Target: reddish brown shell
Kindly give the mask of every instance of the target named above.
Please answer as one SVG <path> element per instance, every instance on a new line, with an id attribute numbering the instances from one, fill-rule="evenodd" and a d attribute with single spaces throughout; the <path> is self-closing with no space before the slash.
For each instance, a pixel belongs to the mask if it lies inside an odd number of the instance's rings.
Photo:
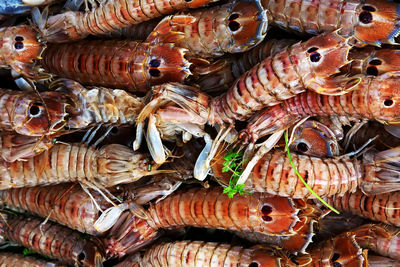
<path id="1" fill-rule="evenodd" d="M 147 92 L 150 86 L 172 81 L 179 82 L 183 82 L 190 74 L 189 63 L 185 58 L 186 49 L 180 48 L 171 43 L 154 44 L 131 41 L 105 41 L 83 41 L 70 44 L 51 45 L 44 51 L 43 56 L 42 65 L 47 72 L 59 75 L 59 76 L 73 79 L 84 84 L 99 85 L 108 87 L 125 89 L 136 92 Z"/>

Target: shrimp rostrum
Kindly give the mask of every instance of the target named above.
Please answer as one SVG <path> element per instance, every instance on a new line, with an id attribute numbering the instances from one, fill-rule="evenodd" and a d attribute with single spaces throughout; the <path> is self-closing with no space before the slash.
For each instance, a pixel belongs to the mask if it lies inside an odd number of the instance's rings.
<path id="1" fill-rule="evenodd" d="M 265 59 L 240 77 L 232 87 L 225 93 L 213 99 L 194 88 L 177 84 L 166 84 L 153 88 L 154 97 L 139 115 L 138 121 L 142 122 L 147 116 L 151 116 L 159 107 L 169 104 L 166 108 L 157 114 L 162 122 L 174 120 L 176 125 L 180 123 L 203 125 L 207 123 L 211 125 L 217 125 L 222 129 L 227 126 L 233 127 L 235 120 L 246 120 L 265 107 L 275 105 L 308 89 L 321 93 L 330 94 L 343 94 L 358 84 L 363 79 L 359 76 L 337 75 L 342 67 L 349 64 L 348 54 L 352 46 L 348 43 L 348 39 L 342 37 L 336 32 L 315 37 L 305 42 L 296 44 Z M 172 116 L 175 114 L 187 114 L 187 116 Z M 174 103 L 180 107 L 173 106 L 169 103 Z M 159 153 L 163 153 L 162 149 L 158 148 Z"/>

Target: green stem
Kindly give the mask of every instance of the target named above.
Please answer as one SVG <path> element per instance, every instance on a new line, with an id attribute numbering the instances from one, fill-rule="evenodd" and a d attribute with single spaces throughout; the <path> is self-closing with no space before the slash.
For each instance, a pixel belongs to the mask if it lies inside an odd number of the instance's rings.
<path id="1" fill-rule="evenodd" d="M 288 143 L 287 130 L 284 133 L 285 145 L 290 163 L 294 170 L 296 174 L 308 190 L 319 200 L 326 206 L 333 211 L 338 214 L 340 214 L 340 213 L 326 202 L 311 189 L 309 185 L 305 182 L 303 178 L 299 173 L 297 169 L 292 160 L 291 155 L 289 149 Z"/>

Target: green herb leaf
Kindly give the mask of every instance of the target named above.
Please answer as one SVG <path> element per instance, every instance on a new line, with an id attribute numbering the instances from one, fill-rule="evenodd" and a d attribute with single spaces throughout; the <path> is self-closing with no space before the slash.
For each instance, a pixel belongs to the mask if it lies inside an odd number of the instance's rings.
<path id="1" fill-rule="evenodd" d="M 231 171 L 232 173 L 229 183 L 228 187 L 224 188 L 224 189 L 223 193 L 227 194 L 229 198 L 233 198 L 233 197 L 237 192 L 241 195 L 246 194 L 250 194 L 250 193 L 244 190 L 244 184 L 236 184 L 238 180 L 242 173 L 241 166 L 243 162 L 243 153 L 239 151 L 240 152 L 237 152 L 233 150 L 231 150 L 224 156 L 224 160 L 223 165 L 222 172 L 226 172 Z"/>
<path id="2" fill-rule="evenodd" d="M 24 248 L 23 253 L 24 256 L 35 254 L 38 254 L 36 252 L 27 248 Z"/>

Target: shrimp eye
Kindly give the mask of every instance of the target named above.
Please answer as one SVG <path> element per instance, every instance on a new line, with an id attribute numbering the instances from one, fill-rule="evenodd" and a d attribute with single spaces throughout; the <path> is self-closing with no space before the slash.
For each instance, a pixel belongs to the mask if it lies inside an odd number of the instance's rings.
<path id="1" fill-rule="evenodd" d="M 272 221 L 272 217 L 269 216 L 269 215 L 272 211 L 272 207 L 268 205 L 264 205 L 261 210 L 262 214 L 262 219 L 265 221 Z"/>
<path id="2" fill-rule="evenodd" d="M 374 66 L 369 66 L 366 70 L 367 75 L 378 76 L 378 69 Z"/>
<path id="3" fill-rule="evenodd" d="M 36 117 L 40 116 L 42 111 L 43 105 L 44 104 L 38 103 L 33 103 L 31 107 L 30 106 L 28 113 L 29 111 L 29 116 L 32 117 Z"/>
<path id="4" fill-rule="evenodd" d="M 16 42 L 21 42 L 25 39 L 21 36 L 16 36 L 15 39 Z"/>
<path id="5" fill-rule="evenodd" d="M 111 134 L 115 134 L 115 135 L 119 133 L 119 129 L 117 127 L 113 127 L 111 130 Z"/>
<path id="6" fill-rule="evenodd" d="M 82 262 L 86 257 L 85 253 L 83 252 L 82 252 L 78 254 L 78 260 Z"/>
<path id="7" fill-rule="evenodd" d="M 321 58 L 321 54 L 317 52 L 315 52 L 311 54 L 310 57 L 311 62 L 318 62 Z"/>
<path id="8" fill-rule="evenodd" d="M 297 146 L 298 151 L 303 152 L 303 153 L 308 151 L 308 147 L 307 144 L 303 143 L 304 142 L 300 142 Z"/>
<path id="9" fill-rule="evenodd" d="M 237 31 L 240 27 L 240 23 L 234 20 L 240 17 L 239 16 L 237 13 L 234 13 L 230 15 L 228 19 L 229 21 L 228 25 L 229 29 L 233 32 Z"/>
<path id="10" fill-rule="evenodd" d="M 156 68 L 160 66 L 161 64 L 160 60 L 156 59 L 152 59 L 149 63 L 150 67 L 152 67 Z"/>
<path id="11" fill-rule="evenodd" d="M 371 23 L 373 18 L 372 14 L 368 11 L 365 11 L 361 12 L 359 16 L 359 20 L 364 24 L 366 24 Z"/>
<path id="12" fill-rule="evenodd" d="M 260 265 L 256 262 L 252 262 L 247 266 L 250 267 L 257 267 Z"/>
<path id="13" fill-rule="evenodd" d="M 384 106 L 389 107 L 393 105 L 394 104 L 393 100 L 389 99 L 385 100 L 384 99 L 384 104 L 383 102 Z"/>
<path id="14" fill-rule="evenodd" d="M 158 77 L 162 74 L 161 73 L 158 69 L 150 69 L 149 72 L 150 75 L 154 77 Z"/>
<path id="15" fill-rule="evenodd" d="M 18 50 L 23 49 L 24 48 L 24 44 L 21 42 L 16 42 L 14 45 L 14 47 Z"/>

